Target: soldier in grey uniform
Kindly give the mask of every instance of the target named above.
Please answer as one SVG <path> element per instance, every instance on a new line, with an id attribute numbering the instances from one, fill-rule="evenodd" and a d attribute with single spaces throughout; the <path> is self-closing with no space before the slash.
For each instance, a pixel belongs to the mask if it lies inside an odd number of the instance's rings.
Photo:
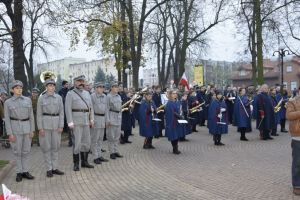
<path id="1" fill-rule="evenodd" d="M 17 165 L 16 168 L 17 175 L 15 180 L 18 182 L 22 181 L 22 178 L 31 179 L 35 179 L 29 172 L 29 153 L 31 149 L 31 142 L 35 128 L 34 118 L 31 99 L 22 95 L 23 87 L 23 83 L 17 80 L 12 83 L 12 90 L 14 95 L 4 103 L 5 127 L 6 125 L 7 134 L 9 135 L 9 139 L 12 145 L 12 149 L 15 156 Z"/>
<path id="2" fill-rule="evenodd" d="M 101 162 L 107 162 L 108 160 L 103 158 L 101 155 L 101 150 L 104 133 L 105 127 L 105 117 L 107 106 L 107 98 L 105 94 L 103 93 L 105 87 L 103 83 L 97 82 L 99 83 L 95 83 L 94 88 L 95 86 L 95 91 L 91 96 L 93 105 L 94 113 L 94 119 L 95 121 L 94 126 L 91 130 L 91 149 L 95 165 L 96 164 L 101 164 Z"/>
<path id="3" fill-rule="evenodd" d="M 91 140 L 90 135 L 90 126 L 93 127 L 94 125 L 94 113 L 90 94 L 84 90 L 85 77 L 86 76 L 82 75 L 74 78 L 74 89 L 68 92 L 66 97 L 65 106 L 65 111 L 69 128 L 73 131 L 73 153 L 74 171 L 79 171 L 79 152 L 81 159 L 81 167 L 86 168 L 95 168 L 88 163 L 88 153 L 90 149 Z"/>
<path id="4" fill-rule="evenodd" d="M 124 157 L 118 153 L 118 143 L 120 138 L 121 132 L 121 127 L 122 115 L 121 111 L 122 101 L 120 96 L 118 93 L 119 88 L 117 83 L 113 83 L 112 85 L 111 83 L 111 90 L 109 94 L 107 96 L 107 101 L 106 122 L 106 131 L 108 143 L 109 153 L 110 151 L 110 157 L 111 159 L 115 159 L 118 157 Z"/>
<path id="5" fill-rule="evenodd" d="M 40 96 L 37 103 L 37 124 L 39 132 L 40 144 L 43 152 L 46 165 L 47 169 L 46 176 L 49 177 L 53 177 L 53 174 L 62 175 L 65 173 L 58 169 L 58 152 L 60 147 L 61 139 L 61 134 L 63 130 L 64 122 L 64 108 L 61 96 L 55 93 L 55 88 L 56 84 L 53 79 L 47 79 L 44 84 L 46 88 L 46 93 Z"/>

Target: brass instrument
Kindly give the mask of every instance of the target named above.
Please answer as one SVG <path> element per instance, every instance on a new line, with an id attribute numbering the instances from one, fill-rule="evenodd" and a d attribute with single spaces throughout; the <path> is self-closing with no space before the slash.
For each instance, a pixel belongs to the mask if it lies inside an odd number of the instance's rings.
<path id="1" fill-rule="evenodd" d="M 281 98 L 281 99 L 278 103 L 274 108 L 274 112 L 276 113 L 280 111 L 282 102 L 283 102 L 283 98 Z"/>
<path id="2" fill-rule="evenodd" d="M 206 103 L 204 102 L 198 105 L 193 107 L 194 108 L 189 109 L 189 111 L 191 114 L 197 112 L 198 112 L 200 107 Z"/>
<path id="3" fill-rule="evenodd" d="M 164 109 L 166 104 L 163 104 L 157 108 L 157 113 L 165 112 L 164 111 Z"/>
<path id="4" fill-rule="evenodd" d="M 139 104 L 141 103 L 136 100 L 139 99 L 141 96 L 148 88 L 147 87 L 145 88 L 133 95 L 133 97 L 126 102 L 121 106 L 121 112 L 128 111 L 130 107 L 133 103 L 137 103 Z"/>
<path id="5" fill-rule="evenodd" d="M 51 79 L 55 80 L 55 82 L 57 81 L 57 77 L 55 73 L 51 71 L 45 71 L 41 73 L 40 78 L 41 82 L 44 83 L 47 79 Z"/>

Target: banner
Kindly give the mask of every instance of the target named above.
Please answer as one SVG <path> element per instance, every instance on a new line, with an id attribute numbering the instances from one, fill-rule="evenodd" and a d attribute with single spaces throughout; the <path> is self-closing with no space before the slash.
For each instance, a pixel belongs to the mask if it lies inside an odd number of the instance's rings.
<path id="1" fill-rule="evenodd" d="M 201 65 L 195 65 L 194 70 L 194 80 L 197 84 L 201 86 L 202 85 L 204 84 L 204 77 L 203 66 Z"/>

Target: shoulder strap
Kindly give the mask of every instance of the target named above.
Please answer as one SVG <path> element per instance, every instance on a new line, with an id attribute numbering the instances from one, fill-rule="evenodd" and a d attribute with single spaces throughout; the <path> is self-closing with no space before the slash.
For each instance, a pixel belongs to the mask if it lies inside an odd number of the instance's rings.
<path id="1" fill-rule="evenodd" d="M 74 93 L 76 93 L 83 101 L 86 105 L 89 110 L 90 108 L 87 103 L 81 95 L 73 89 Z"/>

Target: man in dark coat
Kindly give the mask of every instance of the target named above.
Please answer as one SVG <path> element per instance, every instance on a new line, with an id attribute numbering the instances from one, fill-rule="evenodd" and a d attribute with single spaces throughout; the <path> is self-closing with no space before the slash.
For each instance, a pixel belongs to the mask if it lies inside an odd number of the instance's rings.
<path id="1" fill-rule="evenodd" d="M 197 98 L 199 103 L 201 104 L 205 102 L 206 104 L 205 86 L 201 86 L 199 91 L 197 91 Z M 205 126 L 205 118 L 206 120 L 205 113 L 205 107 L 206 107 L 204 103 L 201 107 L 202 108 L 200 112 L 199 113 L 199 125 L 201 126 Z"/>
<path id="2" fill-rule="evenodd" d="M 275 120 L 275 115 L 271 100 L 269 96 L 268 95 L 269 88 L 267 84 L 265 84 L 260 87 L 261 93 L 257 95 L 257 110 L 258 110 L 256 118 L 257 122 L 256 125 L 257 129 L 259 129 L 262 134 L 262 139 L 265 140 L 273 139 L 274 138 L 270 137 L 270 133 L 273 127 L 274 127 Z"/>
<path id="3" fill-rule="evenodd" d="M 161 96 L 161 90 L 160 86 L 155 86 L 154 89 L 155 90 L 153 95 L 152 98 L 152 99 L 154 103 L 157 108 L 161 106 L 162 105 Z M 162 131 L 164 128 L 164 112 L 159 112 L 157 115 L 157 117 L 162 121 L 158 122 L 159 128 L 159 133 L 156 137 L 155 135 L 156 138 L 161 137 L 163 137 Z"/>

